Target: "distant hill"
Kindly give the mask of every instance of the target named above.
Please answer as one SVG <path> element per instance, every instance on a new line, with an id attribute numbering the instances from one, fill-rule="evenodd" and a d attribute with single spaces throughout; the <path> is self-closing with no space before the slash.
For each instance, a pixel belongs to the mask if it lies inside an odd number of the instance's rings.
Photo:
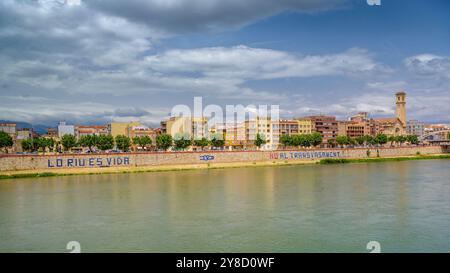
<path id="1" fill-rule="evenodd" d="M 13 123 L 17 124 L 17 129 L 29 128 L 33 128 L 38 134 L 46 134 L 47 132 L 47 128 L 51 127 L 51 126 L 39 124 L 37 125 L 33 125 L 29 123 L 25 122 L 16 121 L 4 120 L 0 120 L 0 123 Z"/>

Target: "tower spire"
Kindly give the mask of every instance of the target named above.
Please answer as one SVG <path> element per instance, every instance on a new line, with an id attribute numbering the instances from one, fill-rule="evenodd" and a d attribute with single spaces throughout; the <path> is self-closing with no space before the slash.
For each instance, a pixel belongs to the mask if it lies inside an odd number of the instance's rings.
<path id="1" fill-rule="evenodd" d="M 396 96 L 396 115 L 398 119 L 402 122 L 403 127 L 406 127 L 407 122 L 406 115 L 406 94 L 404 91 L 400 91 L 395 94 Z"/>

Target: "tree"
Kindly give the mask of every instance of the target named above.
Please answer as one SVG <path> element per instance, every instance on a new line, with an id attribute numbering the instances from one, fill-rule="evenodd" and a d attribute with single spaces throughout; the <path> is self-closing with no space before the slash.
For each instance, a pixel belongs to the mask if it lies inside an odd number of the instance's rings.
<path id="1" fill-rule="evenodd" d="M 375 143 L 378 144 L 383 145 L 387 143 L 388 142 L 388 138 L 385 134 L 381 133 L 379 134 L 375 137 Z"/>
<path id="2" fill-rule="evenodd" d="M 46 138 L 40 137 L 42 138 L 37 138 L 32 140 L 33 149 L 35 150 L 37 149 L 41 149 L 44 154 L 45 154 L 47 148 L 49 148 L 50 151 L 53 146 L 54 146 L 54 140 L 51 138 Z"/>
<path id="3" fill-rule="evenodd" d="M 328 141 L 327 142 L 330 147 L 334 148 L 336 144 L 336 141 L 333 139 L 328 139 Z"/>
<path id="4" fill-rule="evenodd" d="M 101 150 L 102 151 L 109 150 L 113 149 L 114 145 L 114 140 L 113 136 L 109 135 L 100 135 L 98 138 L 97 148 Z"/>
<path id="5" fill-rule="evenodd" d="M 351 145 L 356 145 L 357 143 L 356 138 L 348 137 L 349 143 Z"/>
<path id="6" fill-rule="evenodd" d="M 32 152 L 34 151 L 34 147 L 33 140 L 32 138 L 27 138 L 29 139 L 25 139 L 21 141 L 21 145 L 23 150 L 28 152 Z"/>
<path id="7" fill-rule="evenodd" d="M 93 150 L 93 147 L 95 147 L 98 145 L 99 137 L 96 135 L 84 135 L 86 136 L 82 136 L 79 141 L 79 145 L 83 147 L 88 147 L 90 152 L 94 151 Z"/>
<path id="8" fill-rule="evenodd" d="M 400 145 L 400 146 L 405 142 L 406 142 L 407 139 L 406 136 L 398 135 L 400 136 L 396 136 L 396 140 Z"/>
<path id="9" fill-rule="evenodd" d="M 174 140 L 174 145 L 177 150 L 184 150 L 193 144 L 190 137 L 189 134 L 176 134 Z"/>
<path id="10" fill-rule="evenodd" d="M 208 140 L 204 136 L 203 138 L 194 140 L 194 146 L 201 147 L 202 151 L 204 148 L 204 147 L 208 146 L 210 144 Z"/>
<path id="11" fill-rule="evenodd" d="M 391 144 L 392 147 L 393 145 L 396 141 L 397 138 L 394 136 L 389 136 L 388 138 L 388 142 L 392 143 Z"/>
<path id="12" fill-rule="evenodd" d="M 211 136 L 210 142 L 213 147 L 218 147 L 216 148 L 223 147 L 225 143 L 225 142 L 223 138 L 223 135 L 219 133 L 216 133 Z"/>
<path id="13" fill-rule="evenodd" d="M 288 146 L 292 146 L 293 138 L 290 136 L 285 134 L 280 137 L 280 143 L 285 146 L 284 147 Z"/>
<path id="14" fill-rule="evenodd" d="M 359 136 L 355 138 L 356 143 L 361 146 L 364 145 L 365 141 L 365 140 L 364 136 Z"/>
<path id="15" fill-rule="evenodd" d="M 298 137 L 296 141 L 299 144 L 296 146 L 309 147 L 312 145 L 312 138 L 313 138 L 311 134 L 300 134 L 302 135 L 298 135 Z"/>
<path id="16" fill-rule="evenodd" d="M 61 139 L 61 143 L 66 151 L 70 151 L 73 147 L 77 146 L 77 142 L 75 136 L 74 136 L 70 134 L 65 134 L 67 135 L 63 135 Z"/>
<path id="17" fill-rule="evenodd" d="M 265 145 L 266 141 L 264 135 L 262 135 L 258 133 L 257 132 L 256 139 L 254 141 L 255 147 L 256 145 L 259 149 L 264 143 Z"/>
<path id="18" fill-rule="evenodd" d="M 447 140 L 450 140 L 450 132 L 448 132 L 447 135 Z"/>
<path id="19" fill-rule="evenodd" d="M 345 145 L 349 145 L 350 143 L 350 141 L 348 137 L 346 136 L 337 136 L 336 139 L 337 144 L 341 146 L 342 148 Z"/>
<path id="20" fill-rule="evenodd" d="M 139 137 L 134 137 L 133 140 L 132 140 L 135 145 L 140 147 L 144 150 L 145 147 L 152 144 L 152 139 L 148 136 L 141 136 Z"/>
<path id="21" fill-rule="evenodd" d="M 370 146 L 374 145 L 375 143 L 376 145 L 375 139 L 374 137 L 370 135 L 365 135 L 367 136 L 364 136 L 366 144 Z"/>
<path id="22" fill-rule="evenodd" d="M 47 144 L 47 148 L 48 146 L 50 153 L 52 150 L 53 152 L 56 144 L 56 141 L 52 138 L 46 138 Z"/>
<path id="23" fill-rule="evenodd" d="M 156 145 L 158 149 L 163 149 L 161 150 L 167 151 L 172 145 L 172 136 L 168 134 L 161 134 L 156 137 Z"/>
<path id="24" fill-rule="evenodd" d="M 7 153 L 7 148 L 13 146 L 13 141 L 12 137 L 8 134 L 6 132 L 0 131 L 0 148 L 4 148 L 5 149 L 5 153 Z"/>
<path id="25" fill-rule="evenodd" d="M 117 135 L 115 138 L 115 142 L 118 149 L 124 151 L 124 152 L 128 151 L 131 145 L 131 141 L 130 138 L 124 135 Z"/>
<path id="26" fill-rule="evenodd" d="M 321 144 L 323 139 L 322 135 L 318 132 L 313 132 L 315 133 L 312 133 L 310 137 L 311 139 L 311 146 L 317 146 Z"/>
<path id="27" fill-rule="evenodd" d="M 289 136 L 289 140 L 288 145 L 290 146 L 294 146 L 298 147 L 299 146 L 303 146 L 303 141 L 301 141 L 305 139 L 305 135 L 294 135 L 290 137 Z"/>
<path id="28" fill-rule="evenodd" d="M 408 142 L 411 144 L 417 145 L 420 142 L 417 135 L 409 135 L 406 137 Z"/>

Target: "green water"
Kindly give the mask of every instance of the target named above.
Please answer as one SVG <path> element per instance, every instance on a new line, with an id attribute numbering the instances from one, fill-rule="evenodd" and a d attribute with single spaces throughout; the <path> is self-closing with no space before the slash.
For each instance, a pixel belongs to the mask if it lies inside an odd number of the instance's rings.
<path id="1" fill-rule="evenodd" d="M 6 180 L 0 181 L 0 252 L 67 252 L 66 245 L 68 241 L 79 241 L 83 252 L 311 252 L 367 252 L 366 243 L 373 240 L 380 242 L 382 252 L 450 252 L 450 160 L 425 160 L 416 161 L 356 164 L 250 168 L 149 173 L 56 177 Z"/>

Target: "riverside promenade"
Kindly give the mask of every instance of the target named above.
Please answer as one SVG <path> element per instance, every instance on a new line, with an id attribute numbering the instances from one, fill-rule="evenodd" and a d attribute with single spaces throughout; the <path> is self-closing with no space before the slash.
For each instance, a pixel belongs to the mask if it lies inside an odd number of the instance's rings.
<path id="1" fill-rule="evenodd" d="M 59 154 L 37 155 L 10 155 L 4 154 L 0 155 L 0 174 L 5 175 L 17 173 L 44 172 L 65 174 L 90 172 L 88 173 L 117 172 L 128 170 L 133 171 L 183 169 L 191 169 L 209 167 L 235 167 L 253 165 L 265 165 L 304 164 L 317 162 L 323 159 L 361 159 L 391 157 L 404 157 L 420 155 L 439 155 L 449 152 L 443 146 L 406 146 L 404 147 L 374 148 L 308 149 L 264 151 L 196 151 L 174 152 L 146 152 L 83 154 Z"/>

